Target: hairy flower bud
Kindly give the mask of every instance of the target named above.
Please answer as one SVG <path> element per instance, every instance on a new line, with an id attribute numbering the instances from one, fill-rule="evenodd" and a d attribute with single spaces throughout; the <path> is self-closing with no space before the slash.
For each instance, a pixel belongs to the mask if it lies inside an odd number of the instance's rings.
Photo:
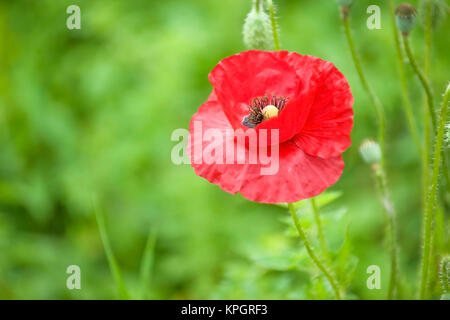
<path id="1" fill-rule="evenodd" d="M 273 40 L 272 29 L 270 21 L 270 18 L 267 13 L 265 13 L 262 5 L 263 1 L 254 1 L 253 6 L 250 12 L 247 16 L 244 23 L 243 30 L 243 39 L 245 44 L 249 49 L 266 50 L 271 50 L 273 45 Z"/>
<path id="2" fill-rule="evenodd" d="M 441 26 L 446 17 L 448 8 L 447 3 L 443 0 L 421 0 L 419 3 L 419 13 L 420 21 L 424 27 L 427 23 L 427 18 L 428 12 L 430 13 L 431 23 L 431 28 L 435 29 Z"/>
<path id="3" fill-rule="evenodd" d="M 396 23 L 401 32 L 405 35 L 408 35 L 409 33 L 412 29 L 415 23 L 417 12 L 416 8 L 412 5 L 407 3 L 405 3 L 398 6 L 395 11 L 396 19 Z"/>
<path id="4" fill-rule="evenodd" d="M 361 156 L 366 163 L 370 165 L 377 164 L 381 159 L 381 151 L 380 147 L 378 143 L 371 139 L 368 139 L 364 140 L 359 149 Z"/>

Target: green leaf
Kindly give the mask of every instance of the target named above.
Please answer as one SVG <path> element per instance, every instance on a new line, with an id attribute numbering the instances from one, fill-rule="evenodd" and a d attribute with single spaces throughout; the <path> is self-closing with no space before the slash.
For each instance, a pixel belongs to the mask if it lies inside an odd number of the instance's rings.
<path id="1" fill-rule="evenodd" d="M 156 234 L 157 236 L 156 230 L 150 229 L 147 240 L 143 255 L 141 262 L 140 272 L 141 294 L 141 299 L 145 299 L 148 288 L 149 282 L 150 281 L 154 263 L 154 255 L 156 240 Z"/>
<path id="2" fill-rule="evenodd" d="M 349 235 L 349 224 L 347 224 L 345 236 L 345 239 L 334 260 L 334 268 L 336 272 L 338 279 L 339 283 L 346 288 L 348 287 L 354 275 L 358 262 L 358 258 L 352 254 L 352 250 L 351 239 Z"/>
<path id="3" fill-rule="evenodd" d="M 342 196 L 343 192 L 339 191 L 327 191 L 315 197 L 317 203 L 319 207 L 322 207 L 328 204 L 333 202 Z"/>
<path id="4" fill-rule="evenodd" d="M 114 255 L 110 245 L 108 234 L 107 235 L 104 219 L 103 213 L 98 207 L 95 201 L 93 201 L 93 208 L 95 215 L 100 235 L 111 272 L 115 281 L 118 290 L 119 298 L 122 299 L 130 299 L 130 295 L 128 293 L 124 284 L 122 276 Z"/>
<path id="5" fill-rule="evenodd" d="M 281 271 L 285 271 L 295 269 L 296 265 L 295 260 L 292 256 L 282 255 L 278 255 L 280 256 L 272 256 L 260 257 L 254 258 L 252 259 L 255 264 L 267 269 Z"/>
<path id="6" fill-rule="evenodd" d="M 307 272 L 311 272 L 313 269 L 309 261 L 309 258 L 304 248 L 293 250 L 288 250 L 280 254 L 276 255 L 275 254 L 271 255 L 267 254 L 265 255 L 258 255 L 253 257 L 252 260 L 255 264 L 261 267 L 271 270 L 280 271 L 297 270 L 301 270 Z"/>
<path id="7" fill-rule="evenodd" d="M 333 296 L 331 287 L 328 282 L 323 276 L 317 276 L 311 278 L 312 284 L 310 288 L 309 287 L 308 293 L 309 299 L 318 300 L 325 300 L 329 299 Z"/>

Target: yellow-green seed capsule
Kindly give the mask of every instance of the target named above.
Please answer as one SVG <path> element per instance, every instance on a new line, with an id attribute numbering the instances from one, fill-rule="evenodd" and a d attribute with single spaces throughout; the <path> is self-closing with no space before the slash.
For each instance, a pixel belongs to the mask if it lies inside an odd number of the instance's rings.
<path id="1" fill-rule="evenodd" d="M 262 112 L 265 120 L 278 116 L 279 112 L 279 109 L 273 105 L 267 105 L 267 106 L 263 108 Z"/>

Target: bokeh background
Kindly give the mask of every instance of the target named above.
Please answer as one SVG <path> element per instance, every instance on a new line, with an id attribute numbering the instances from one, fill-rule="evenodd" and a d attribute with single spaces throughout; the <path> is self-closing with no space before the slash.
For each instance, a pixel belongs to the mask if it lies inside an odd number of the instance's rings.
<path id="1" fill-rule="evenodd" d="M 95 217 L 93 203 L 103 212 L 107 233 L 129 296 L 156 299 L 268 299 L 333 298 L 329 287 L 309 261 L 289 224 L 287 210 L 283 207 L 249 202 L 239 195 L 230 195 L 196 175 L 189 165 L 174 165 L 171 161 L 171 132 L 177 128 L 187 128 L 191 116 L 206 99 L 212 88 L 206 76 L 220 59 L 246 49 L 242 41 L 242 25 L 252 1 L 172 0 L 97 1 L 55 0 L 1 0 L 0 5 L 0 299 L 111 299 L 119 297 L 117 287 L 108 265 Z M 358 80 L 343 33 L 336 2 L 328 0 L 276 0 L 282 48 L 332 61 L 347 77 L 355 97 L 355 120 L 352 134 L 353 146 L 344 153 L 346 167 L 342 178 L 319 199 L 328 243 L 336 258 L 336 272 L 348 286 L 347 299 L 380 299 L 385 297 L 389 272 L 388 254 L 383 238 L 383 215 L 370 169 L 359 157 L 358 146 L 363 139 L 377 135 L 374 111 Z M 420 161 L 409 132 L 403 111 L 387 2 L 357 0 L 351 10 L 352 28 L 369 79 L 385 106 L 387 113 L 387 161 L 389 186 L 399 217 L 400 262 L 402 282 L 400 297 L 414 297 L 420 256 L 421 187 Z M 437 99 L 449 80 L 450 18 L 433 34 L 432 83 Z M 416 119 L 422 119 L 422 93 L 420 85 L 407 66 L 410 88 Z M 67 290 L 66 285 L 66 267 L 74 264 L 81 267 L 81 290 Z M 66 8 L 73 3 L 81 7 L 82 30 L 68 30 Z M 366 8 L 371 4 L 381 5 L 382 29 L 368 30 Z M 368 265 L 381 266 L 382 290 L 369 290 L 366 285 Z M 418 59 L 422 64 L 424 48 L 423 29 L 419 23 L 412 33 L 412 43 Z M 308 201 L 304 201 L 300 212 L 310 237 L 316 239 Z M 438 223 L 441 229 L 437 242 L 442 251 L 449 250 L 447 229 Z M 156 238 L 153 249 L 145 250 L 149 238 Z M 149 274 L 144 287 L 141 274 Z M 149 259 L 141 263 L 145 251 Z"/>

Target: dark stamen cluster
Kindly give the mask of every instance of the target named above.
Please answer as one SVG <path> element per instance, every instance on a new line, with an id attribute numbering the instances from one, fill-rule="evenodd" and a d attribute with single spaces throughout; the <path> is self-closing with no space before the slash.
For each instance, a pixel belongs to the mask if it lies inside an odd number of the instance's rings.
<path id="1" fill-rule="evenodd" d="M 285 97 L 269 96 L 266 95 L 262 97 L 257 97 L 252 100 L 249 106 L 249 115 L 245 117 L 242 123 L 246 126 L 250 128 L 254 128 L 255 127 L 264 120 L 264 116 L 262 110 L 268 105 L 272 105 L 276 107 L 281 111 L 284 107 L 287 101 Z"/>

